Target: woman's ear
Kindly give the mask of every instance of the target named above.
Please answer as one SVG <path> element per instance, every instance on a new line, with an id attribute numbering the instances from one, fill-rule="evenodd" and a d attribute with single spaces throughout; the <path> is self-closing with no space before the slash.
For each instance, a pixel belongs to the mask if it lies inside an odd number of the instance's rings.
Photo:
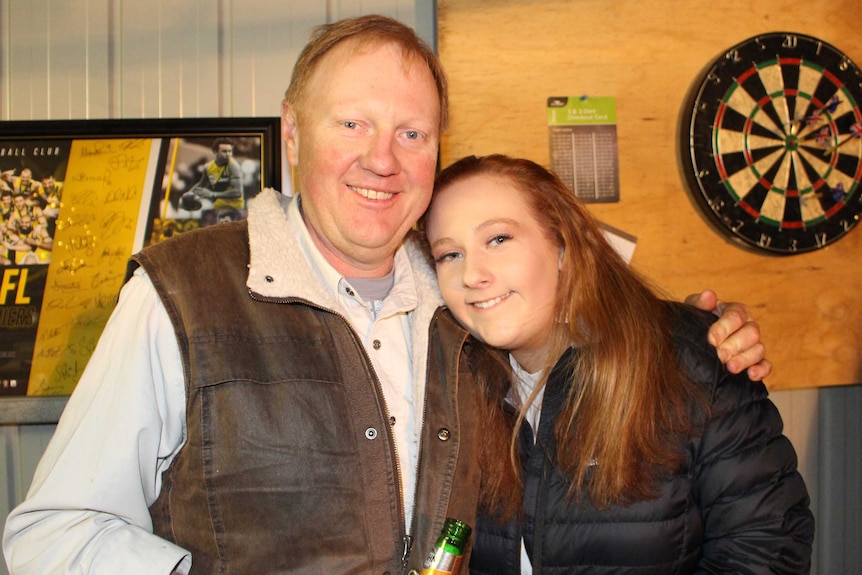
<path id="1" fill-rule="evenodd" d="M 296 112 L 295 107 L 285 100 L 282 104 L 282 121 L 281 119 L 282 134 L 285 145 L 286 155 L 288 162 L 291 166 L 298 166 L 299 139 Z"/>
<path id="2" fill-rule="evenodd" d="M 565 250 L 564 246 L 559 248 L 558 261 L 558 271 L 562 271 L 564 255 L 565 254 Z"/>

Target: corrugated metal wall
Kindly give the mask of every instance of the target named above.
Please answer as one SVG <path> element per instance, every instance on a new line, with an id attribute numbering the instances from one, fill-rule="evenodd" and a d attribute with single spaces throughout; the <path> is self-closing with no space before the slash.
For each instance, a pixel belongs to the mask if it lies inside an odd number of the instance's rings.
<path id="1" fill-rule="evenodd" d="M 818 502 L 816 546 L 818 555 L 817 569 L 812 571 L 821 575 L 862 574 L 862 385 L 828 388 L 820 389 L 816 428 L 819 445 L 815 480 L 809 489 L 815 490 Z"/>
<path id="2" fill-rule="evenodd" d="M 425 37 L 433 31 L 433 1 L 409 0 L 153 0 L 145 2 L 114 0 L 0 0 L 0 119 L 130 118 L 244 116 L 276 115 L 295 58 L 306 41 L 309 29 L 316 24 L 366 13 L 382 13 L 416 26 Z"/>
<path id="3" fill-rule="evenodd" d="M 0 0 L 0 120 L 248 116 L 276 116 L 293 62 L 307 39 L 308 30 L 316 24 L 365 13 L 385 13 L 416 27 L 427 40 L 434 42 L 434 1 L 428 0 L 157 0 L 142 2 L 107 0 Z M 862 468 L 859 457 L 862 446 L 862 385 L 842 388 L 799 390 L 772 394 L 785 420 L 786 431 L 799 452 L 801 468 L 814 501 L 818 532 L 814 574 L 835 575 L 862 573 L 862 535 L 860 531 Z M 55 427 L 49 424 L 0 425 L 0 517 L 4 517 L 25 493 L 39 458 Z M 5 565 L 0 564 L 0 575 L 6 575 Z"/>

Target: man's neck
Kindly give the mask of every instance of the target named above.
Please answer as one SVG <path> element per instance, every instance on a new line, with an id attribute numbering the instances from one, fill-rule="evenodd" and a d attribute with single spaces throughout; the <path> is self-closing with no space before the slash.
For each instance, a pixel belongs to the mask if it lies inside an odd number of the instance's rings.
<path id="1" fill-rule="evenodd" d="M 345 277 L 365 279 L 383 278 L 392 272 L 394 264 L 394 253 L 385 258 L 370 258 L 366 261 L 361 261 L 353 258 L 349 258 L 327 245 L 324 245 L 312 230 L 311 236 L 317 248 L 330 265 L 339 273 Z"/>
<path id="2" fill-rule="evenodd" d="M 393 272 L 395 252 L 383 247 L 378 250 L 365 250 L 364 258 L 345 253 L 337 249 L 311 225 L 302 210 L 300 202 L 300 212 L 305 226 L 313 243 L 325 260 L 340 274 L 345 277 L 367 279 L 382 278 Z"/>

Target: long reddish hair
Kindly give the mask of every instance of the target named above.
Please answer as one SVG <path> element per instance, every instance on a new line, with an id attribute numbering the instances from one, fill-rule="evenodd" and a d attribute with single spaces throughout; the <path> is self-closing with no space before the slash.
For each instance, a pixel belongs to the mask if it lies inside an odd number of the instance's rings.
<path id="1" fill-rule="evenodd" d="M 671 340 L 668 307 L 609 244 L 593 216 L 554 173 L 529 160 L 495 155 L 463 158 L 438 174 L 435 193 L 462 179 L 482 174 L 502 179 L 520 191 L 551 242 L 563 249 L 556 305 L 559 311 L 549 336 L 552 343 L 542 387 L 552 366 L 572 345 L 577 348 L 568 367 L 572 378 L 554 430 L 557 445 L 556 464 L 571 481 L 568 496 L 577 501 L 585 495 L 598 507 L 655 497 L 656 478 L 678 469 L 684 457 L 683 440 L 693 429 L 693 414 L 704 405 L 696 388 L 679 369 Z M 525 408 L 514 419 L 504 404 L 511 384 L 510 369 L 500 354 L 481 346 L 472 359 L 478 381 L 488 401 L 483 407 L 484 434 L 482 504 L 485 509 L 505 518 L 518 514 L 521 500 L 520 464 L 517 439 Z"/>

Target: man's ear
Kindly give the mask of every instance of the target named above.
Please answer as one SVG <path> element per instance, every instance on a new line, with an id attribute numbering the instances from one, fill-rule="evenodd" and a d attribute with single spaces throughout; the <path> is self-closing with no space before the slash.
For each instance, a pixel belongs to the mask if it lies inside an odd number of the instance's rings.
<path id="1" fill-rule="evenodd" d="M 283 139 L 286 147 L 286 155 L 288 163 L 292 166 L 298 166 L 299 139 L 296 114 L 295 107 L 286 101 L 282 101 L 282 116 L 281 123 Z"/>

